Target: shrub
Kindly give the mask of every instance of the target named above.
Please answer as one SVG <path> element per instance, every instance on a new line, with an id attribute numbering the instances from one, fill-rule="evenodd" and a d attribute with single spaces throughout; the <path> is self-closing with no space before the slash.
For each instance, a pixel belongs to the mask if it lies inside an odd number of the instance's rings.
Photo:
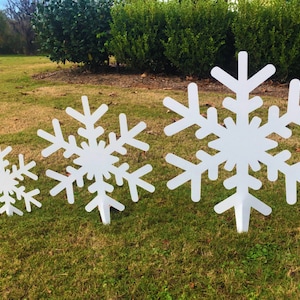
<path id="1" fill-rule="evenodd" d="M 41 51 L 47 53 L 52 61 L 61 62 L 65 63 L 67 61 L 78 63 L 83 63 L 88 66 L 94 71 L 101 65 L 108 61 L 108 54 L 105 45 L 109 37 L 110 8 L 112 4 L 112 0 L 45 0 L 38 5 L 38 9 L 34 19 L 34 27 L 38 36 L 39 41 L 41 45 Z"/>
<path id="2" fill-rule="evenodd" d="M 170 61 L 182 72 L 186 75 L 196 75 L 200 77 L 208 77 L 211 68 L 216 64 L 224 62 L 231 59 L 229 56 L 222 60 L 222 56 L 228 55 L 229 46 L 226 50 L 226 40 L 230 30 L 230 22 L 233 14 L 228 9 L 228 4 L 224 1 L 198 0 L 200 1 L 184 0 L 181 1 L 172 1 L 167 4 L 166 23 L 166 34 L 168 38 L 164 44 L 165 48 L 165 54 Z"/>
<path id="3" fill-rule="evenodd" d="M 109 44 L 109 48 L 119 63 L 123 63 L 137 70 L 144 71 L 146 70 L 154 72 L 165 71 L 171 65 L 164 55 L 164 49 L 162 41 L 166 39 L 164 31 L 165 25 L 165 17 L 164 8 L 166 4 L 160 1 L 152 0 L 137 0 L 122 2 L 113 6 L 111 11 L 112 17 L 111 30 L 112 38 Z"/>
<path id="4" fill-rule="evenodd" d="M 263 0 L 239 0 L 238 8 L 238 12 L 233 24 L 233 31 L 235 38 L 235 43 L 236 51 L 246 50 L 251 57 L 251 62 L 250 71 L 252 72 L 262 67 L 267 63 L 271 63 L 275 65 L 277 69 L 277 79 L 285 80 L 295 76 L 299 76 L 300 67 L 299 63 L 300 59 L 300 0 L 275 0 L 267 2 Z"/>

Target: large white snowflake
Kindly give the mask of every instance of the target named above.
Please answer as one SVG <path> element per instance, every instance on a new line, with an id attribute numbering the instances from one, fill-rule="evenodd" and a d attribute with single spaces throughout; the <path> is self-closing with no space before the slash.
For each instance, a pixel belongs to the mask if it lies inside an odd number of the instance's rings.
<path id="1" fill-rule="evenodd" d="M 37 164 L 33 161 L 27 164 L 24 163 L 24 156 L 21 154 L 19 154 L 19 167 L 13 164 L 11 170 L 6 168 L 10 165 L 9 160 L 4 159 L 7 154 L 11 152 L 12 148 L 7 146 L 2 152 L 0 149 L 0 203 L 5 203 L 0 209 L 0 214 L 5 213 L 10 216 L 14 214 L 14 213 L 21 216 L 24 215 L 22 211 L 13 205 L 16 203 L 16 199 L 12 196 L 15 195 L 18 201 L 24 199 L 25 207 L 28 212 L 31 212 L 31 203 L 41 208 L 41 203 L 35 199 L 33 197 L 40 193 L 39 189 L 35 189 L 29 192 L 25 192 L 25 186 L 19 186 L 19 182 L 24 180 L 24 175 L 34 180 L 38 180 L 38 176 L 29 171 Z"/>
<path id="2" fill-rule="evenodd" d="M 63 175 L 57 172 L 50 170 L 45 171 L 47 176 L 60 182 L 49 192 L 53 196 L 66 189 L 67 199 L 70 204 L 74 203 L 74 199 L 73 184 L 76 183 L 78 187 L 84 187 L 84 178 L 95 181 L 88 188 L 89 192 L 98 194 L 86 205 L 85 209 L 89 212 L 98 207 L 103 224 L 110 224 L 110 206 L 120 211 L 124 210 L 125 206 L 108 195 L 114 190 L 114 186 L 106 181 L 111 178 L 111 174 L 115 175 L 116 185 L 122 186 L 124 179 L 128 182 L 132 201 L 137 202 L 139 198 L 137 188 L 140 187 L 150 192 L 154 192 L 154 187 L 140 178 L 152 170 L 151 165 L 147 164 L 131 173 L 128 172 L 129 166 L 126 162 L 118 166 L 114 165 L 120 160 L 115 154 L 125 155 L 127 152 L 125 144 L 141 150 L 146 151 L 150 148 L 147 143 L 137 140 L 135 137 L 146 128 L 146 124 L 142 121 L 131 129 L 128 129 L 126 115 L 122 113 L 119 117 L 120 127 L 120 138 L 113 131 L 109 135 L 109 144 L 102 140 L 98 142 L 98 138 L 104 133 L 104 129 L 100 126 L 95 126 L 96 122 L 107 112 L 108 106 L 103 104 L 93 113 L 91 114 L 87 96 L 82 96 L 83 114 L 69 107 L 66 109 L 66 113 L 84 125 L 85 126 L 78 129 L 78 135 L 85 139 L 78 147 L 75 136 L 70 135 L 66 141 L 63 136 L 59 121 L 53 118 L 54 135 L 48 133 L 43 130 L 38 130 L 38 135 L 51 143 L 51 145 L 42 151 L 42 156 L 47 157 L 60 149 L 64 149 L 64 158 L 74 157 L 73 162 L 78 168 L 70 166 L 66 167 L 67 175 Z"/>
<path id="3" fill-rule="evenodd" d="M 248 79 L 248 53 L 243 51 L 238 54 L 238 79 L 233 77 L 218 67 L 213 68 L 211 73 L 213 77 L 226 86 L 236 94 L 236 99 L 226 97 L 223 101 L 223 107 L 235 114 L 235 120 L 229 117 L 224 120 L 224 127 L 218 123 L 218 112 L 213 106 L 207 110 L 207 117 L 200 115 L 197 85 L 191 82 L 188 87 L 188 108 L 168 96 L 164 100 L 164 105 L 183 117 L 179 120 L 165 127 L 166 135 L 171 136 L 193 125 L 200 127 L 196 132 L 196 138 L 202 139 L 213 133 L 218 138 L 208 143 L 209 147 L 218 151 L 214 156 L 199 149 L 195 156 L 200 160 L 199 164 L 194 164 L 172 153 L 167 154 L 166 159 L 169 163 L 185 171 L 166 183 L 169 189 L 174 189 L 191 180 L 191 199 L 196 202 L 201 199 L 201 175 L 208 170 L 208 178 L 215 181 L 218 177 L 218 170 L 220 165 L 225 163 L 224 167 L 226 171 L 232 171 L 235 167 L 235 174 L 222 182 L 227 190 L 236 188 L 236 192 L 215 206 L 215 211 L 220 214 L 234 206 L 235 212 L 237 231 L 242 232 L 248 231 L 251 207 L 264 215 L 268 215 L 272 212 L 270 207 L 255 197 L 249 192 L 249 188 L 256 190 L 260 189 L 262 185 L 260 180 L 249 174 L 250 168 L 255 172 L 259 171 L 262 163 L 267 166 L 268 180 L 274 181 L 278 178 L 278 170 L 285 175 L 286 185 L 286 201 L 290 204 L 294 204 L 297 199 L 297 181 L 300 181 L 300 163 L 290 165 L 285 162 L 291 157 L 291 153 L 286 149 L 273 156 L 266 151 L 277 147 L 277 142 L 267 137 L 273 133 L 285 138 L 289 138 L 293 132 L 286 126 L 293 122 L 300 126 L 300 108 L 299 104 L 300 88 L 300 81 L 294 78 L 290 84 L 287 112 L 280 116 L 278 106 L 270 107 L 268 113 L 268 121 L 261 126 L 261 119 L 256 116 L 250 119 L 250 113 L 262 106 L 263 102 L 261 98 L 257 96 L 249 98 L 252 91 L 275 73 L 275 66 L 267 65 L 257 73 Z"/>

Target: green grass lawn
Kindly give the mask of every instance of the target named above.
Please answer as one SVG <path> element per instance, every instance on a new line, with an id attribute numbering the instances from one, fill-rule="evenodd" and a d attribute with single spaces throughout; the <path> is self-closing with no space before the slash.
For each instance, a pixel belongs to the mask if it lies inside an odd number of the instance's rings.
<path id="1" fill-rule="evenodd" d="M 167 164 L 163 158 L 171 151 L 196 163 L 195 154 L 200 148 L 206 150 L 207 141 L 198 141 L 194 136 L 194 127 L 172 137 L 166 137 L 163 132 L 164 127 L 178 117 L 163 106 L 162 101 L 167 95 L 187 105 L 187 93 L 183 91 L 134 89 L 94 85 L 71 84 L 33 79 L 32 75 L 46 71 L 56 70 L 58 66 L 42 57 L 20 57 L 0 56 L 0 149 L 10 146 L 14 149 L 6 158 L 12 163 L 17 163 L 18 153 L 24 153 L 26 163 L 34 159 L 38 165 L 32 171 L 39 176 L 38 181 L 25 180 L 26 191 L 39 188 L 42 192 L 35 198 L 42 203 L 42 208 L 33 207 L 32 212 L 21 217 L 16 215 L 9 217 L 5 214 L 0 215 L 0 299 L 206 299 L 300 299 L 300 203 L 291 206 L 286 203 L 284 177 L 280 176 L 276 182 L 269 182 L 266 178 L 266 167 L 256 174 L 263 183 L 261 190 L 252 192 L 274 210 L 267 218 L 252 210 L 249 233 L 236 233 L 234 213 L 233 209 L 217 216 L 212 207 L 233 193 L 225 189 L 222 182 L 229 175 L 221 169 L 218 181 L 209 181 L 205 173 L 202 185 L 202 199 L 198 204 L 190 200 L 190 183 L 170 192 L 165 184 L 181 171 Z M 132 203 L 127 185 L 115 188 L 112 196 L 126 206 L 123 212 L 111 211 L 111 224 L 106 226 L 101 223 L 98 210 L 87 213 L 83 207 L 94 197 L 87 191 L 88 181 L 84 188 L 75 188 L 75 204 L 69 205 L 64 191 L 54 197 L 49 196 L 49 190 L 56 185 L 55 181 L 44 175 L 47 168 L 62 172 L 71 161 L 63 158 L 59 153 L 47 158 L 41 157 L 41 151 L 49 144 L 36 135 L 39 128 L 52 132 L 51 119 L 60 119 L 65 136 L 76 133 L 79 124 L 65 113 L 65 108 L 69 106 L 81 111 L 81 95 L 88 95 L 92 111 L 103 103 L 110 104 L 108 113 L 100 121 L 107 133 L 119 130 L 118 115 L 123 111 L 127 116 L 130 127 L 141 121 L 147 122 L 147 129 L 139 135 L 140 139 L 150 144 L 150 150 L 142 155 L 132 147 L 124 159 L 134 169 L 147 163 L 153 164 L 153 172 L 145 176 L 145 180 L 156 186 L 154 194 L 141 190 L 139 203 Z M 293 154 L 293 161 L 299 161 L 300 133 L 298 126 L 292 124 L 293 136 L 288 140 L 278 139 L 281 149 L 289 149 Z M 206 103 L 214 103 L 222 119 L 228 115 L 222 107 L 223 94 L 200 92 L 200 99 Z M 267 107 L 275 103 L 285 112 L 287 100 L 265 97 L 263 108 L 256 112 L 266 121 Z M 23 201 L 19 201 L 18 205 L 24 212 Z"/>

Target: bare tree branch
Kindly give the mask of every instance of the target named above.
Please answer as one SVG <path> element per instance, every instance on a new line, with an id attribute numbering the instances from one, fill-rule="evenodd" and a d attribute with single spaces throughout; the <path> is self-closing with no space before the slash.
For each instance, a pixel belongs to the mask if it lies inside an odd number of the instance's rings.
<path id="1" fill-rule="evenodd" d="M 35 37 L 31 22 L 34 12 L 35 12 L 38 0 L 7 0 L 7 3 L 5 12 L 10 21 L 11 24 L 15 32 L 19 34 L 22 38 L 24 45 L 24 52 L 27 54 L 33 54 L 35 51 L 35 46 L 33 42 Z"/>

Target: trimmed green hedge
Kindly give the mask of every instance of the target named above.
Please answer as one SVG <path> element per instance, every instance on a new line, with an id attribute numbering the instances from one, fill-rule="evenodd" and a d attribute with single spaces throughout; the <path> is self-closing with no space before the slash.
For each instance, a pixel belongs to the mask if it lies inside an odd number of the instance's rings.
<path id="1" fill-rule="evenodd" d="M 232 15 L 228 10 L 228 4 L 224 1 L 208 1 L 206 0 L 192 1 L 187 0 L 179 2 L 174 1 L 166 4 L 166 18 L 167 22 L 166 31 L 167 41 L 163 43 L 165 48 L 164 55 L 177 67 L 179 71 L 186 75 L 196 75 L 199 77 L 207 77 L 212 67 L 218 63 L 224 63 L 221 58 L 225 55 L 227 37 L 230 27 Z"/>
<path id="2" fill-rule="evenodd" d="M 110 19 L 111 21 L 110 11 L 113 1 L 111 0 L 44 0 L 37 3 L 39 4 L 33 22 L 41 47 L 41 51 L 48 54 L 51 60 L 57 62 L 63 62 L 68 61 L 78 63 L 83 63 L 94 71 L 100 66 L 108 62 L 108 53 L 105 44 L 110 37 L 109 33 L 110 29 Z"/>
<path id="3" fill-rule="evenodd" d="M 170 64 L 164 53 L 164 48 L 162 43 L 166 38 L 164 29 L 166 25 L 165 8 L 166 4 L 162 2 L 154 0 L 136 0 L 125 3 L 120 3 L 112 7 L 111 13 L 112 17 L 111 30 L 112 38 L 109 44 L 109 48 L 112 54 L 116 57 L 117 61 L 131 67 L 136 70 L 158 72 L 169 69 Z"/>
<path id="4" fill-rule="evenodd" d="M 268 63 L 272 63 L 277 69 L 276 77 L 281 80 L 285 80 L 294 77 L 299 77 L 300 73 L 300 0 L 274 0 L 267 3 L 263 0 L 254 0 L 250 1 L 244 0 L 239 0 L 238 10 L 235 17 L 232 28 L 235 39 L 235 45 L 236 51 L 246 50 L 249 54 L 250 60 L 250 71 L 254 72 Z"/>
<path id="5" fill-rule="evenodd" d="M 300 69 L 300 0 L 240 0 L 238 5 L 234 9 L 222 0 L 187 0 L 162 2 L 154 0 L 150 1 L 137 0 L 116 4 L 112 10 L 112 16 L 110 50 L 119 62 L 124 63 L 140 71 L 148 70 L 153 71 L 169 70 L 171 64 L 179 72 L 184 75 L 192 75 L 200 77 L 209 77 L 210 70 L 215 64 L 227 69 L 231 67 L 237 53 L 242 50 L 248 51 L 250 58 L 250 69 L 253 73 L 268 63 L 273 63 L 277 67 L 276 79 L 285 80 L 294 77 L 299 77 Z"/>
<path id="6" fill-rule="evenodd" d="M 107 59 L 108 54 L 114 55 L 118 62 L 139 71 L 163 72 L 176 71 L 184 75 L 191 75 L 201 77 L 209 77 L 211 68 L 216 65 L 234 73 L 235 61 L 235 56 L 239 51 L 244 50 L 248 52 L 250 57 L 250 71 L 255 72 L 268 63 L 274 64 L 277 68 L 276 79 L 284 81 L 294 77 L 299 77 L 300 71 L 300 0 L 239 0 L 239 4 L 233 7 L 223 0 L 170 0 L 166 2 L 154 0 L 43 0 L 39 5 L 35 20 L 35 25 L 43 50 L 49 54 L 51 59 L 55 61 L 63 61 L 81 62 L 95 67 L 104 63 Z"/>
<path id="7" fill-rule="evenodd" d="M 188 0 L 163 2 L 155 0 L 138 0 L 134 1 L 126 1 L 115 5 L 112 9 L 112 17 L 111 30 L 112 38 L 109 44 L 110 51 L 116 57 L 117 61 L 140 71 L 148 70 L 155 72 L 175 70 L 187 75 L 207 76 L 212 66 L 216 63 L 226 61 L 221 59 L 229 48 L 226 42 L 232 15 L 228 10 L 228 5 L 225 1 L 199 0 L 195 3 Z"/>

